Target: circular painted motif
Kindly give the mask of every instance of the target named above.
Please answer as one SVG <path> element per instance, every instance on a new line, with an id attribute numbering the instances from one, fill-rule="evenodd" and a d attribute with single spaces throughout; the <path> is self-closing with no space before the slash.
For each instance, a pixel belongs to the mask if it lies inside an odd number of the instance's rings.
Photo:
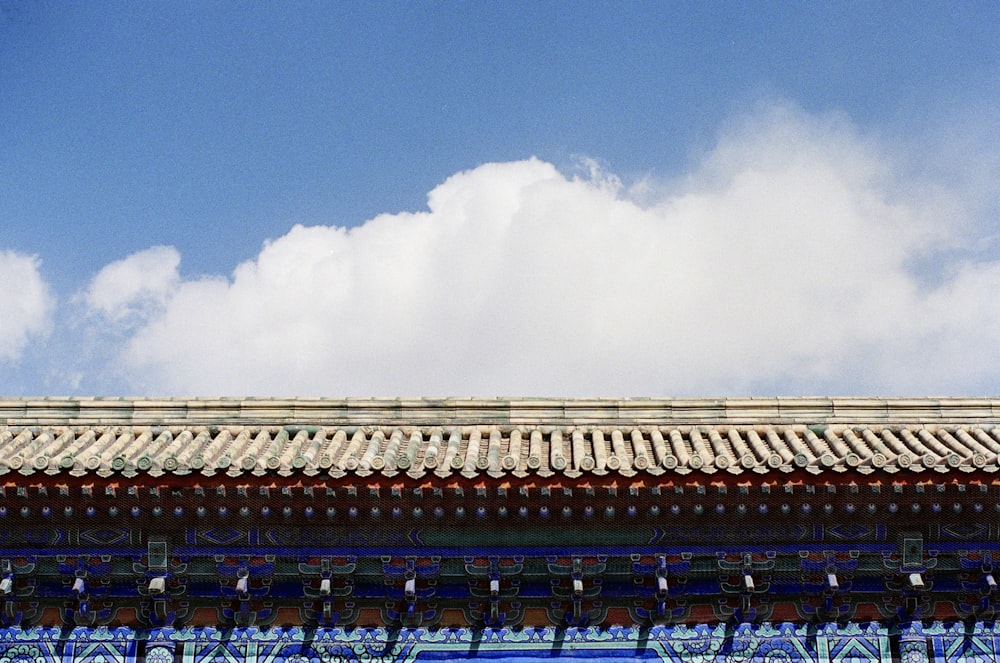
<path id="1" fill-rule="evenodd" d="M 173 663 L 174 659 L 173 653 L 167 647 L 153 647 L 146 652 L 146 663 Z"/>
<path id="2" fill-rule="evenodd" d="M 36 663 L 36 661 L 44 661 L 46 659 L 39 647 L 35 645 L 27 644 L 16 644 L 3 651 L 0 655 L 0 663 Z"/>

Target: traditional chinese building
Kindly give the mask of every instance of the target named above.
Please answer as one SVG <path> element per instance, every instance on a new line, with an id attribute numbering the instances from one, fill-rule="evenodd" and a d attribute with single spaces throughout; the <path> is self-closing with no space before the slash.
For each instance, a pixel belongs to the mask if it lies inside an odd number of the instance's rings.
<path id="1" fill-rule="evenodd" d="M 705 400 L 405 399 L 181 400 L 61 399 L 0 400 L 0 660 L 297 661 L 549 658 L 561 652 L 578 658 L 672 660 L 991 660 L 1000 655 L 1000 591 L 1000 399 L 780 399 Z"/>

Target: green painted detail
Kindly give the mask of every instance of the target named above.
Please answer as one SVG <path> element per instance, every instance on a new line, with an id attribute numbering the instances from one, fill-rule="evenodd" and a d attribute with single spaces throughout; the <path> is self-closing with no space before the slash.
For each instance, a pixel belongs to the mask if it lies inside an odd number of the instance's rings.
<path id="1" fill-rule="evenodd" d="M 150 569 L 165 570 L 167 567 L 167 545 L 165 541 L 152 541 L 147 543 L 147 553 L 148 565 Z"/>

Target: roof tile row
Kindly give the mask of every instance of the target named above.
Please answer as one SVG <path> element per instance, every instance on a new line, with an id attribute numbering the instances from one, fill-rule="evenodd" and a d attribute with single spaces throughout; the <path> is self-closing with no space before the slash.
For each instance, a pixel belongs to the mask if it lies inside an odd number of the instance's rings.
<path id="1" fill-rule="evenodd" d="M 1000 428 L 994 424 L 950 426 L 916 424 L 903 426 L 754 425 L 670 426 L 506 426 L 488 425 L 442 427 L 232 426 L 216 427 L 82 426 L 0 427 L 0 473 L 95 475 L 102 477 L 199 473 L 205 475 L 327 474 L 334 477 L 379 475 L 438 476 L 543 477 L 619 474 L 624 476 L 726 472 L 730 474 L 805 471 L 812 473 L 855 471 L 865 473 L 976 471 L 997 472 L 1000 467 Z"/>

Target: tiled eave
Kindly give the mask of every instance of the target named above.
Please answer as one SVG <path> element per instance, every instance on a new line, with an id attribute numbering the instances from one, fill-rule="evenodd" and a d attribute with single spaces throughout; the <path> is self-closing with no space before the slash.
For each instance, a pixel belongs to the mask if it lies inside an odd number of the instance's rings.
<path id="1" fill-rule="evenodd" d="M 995 402 L 988 399 L 881 400 L 877 399 L 621 400 L 503 400 L 499 399 L 391 400 L 182 400 L 50 399 L 0 402 L 0 473 L 112 477 L 146 475 L 261 476 L 395 477 L 436 481 L 463 478 L 571 480 L 589 477 L 684 476 L 723 480 L 728 476 L 781 475 L 798 472 L 835 476 L 840 473 L 899 477 L 1000 471 L 1000 420 L 993 416 Z"/>
<path id="2" fill-rule="evenodd" d="M 0 426 L 0 474 L 120 477 L 176 475 L 229 476 L 378 477 L 437 481 L 450 479 L 539 479 L 547 482 L 585 477 L 683 477 L 725 481 L 727 477 L 782 476 L 794 473 L 830 476 L 841 474 L 923 478 L 977 472 L 993 474 L 1000 470 L 1000 427 L 994 425 L 874 424 L 861 426 L 815 425 L 557 426 L 398 426 L 129 426 Z"/>

